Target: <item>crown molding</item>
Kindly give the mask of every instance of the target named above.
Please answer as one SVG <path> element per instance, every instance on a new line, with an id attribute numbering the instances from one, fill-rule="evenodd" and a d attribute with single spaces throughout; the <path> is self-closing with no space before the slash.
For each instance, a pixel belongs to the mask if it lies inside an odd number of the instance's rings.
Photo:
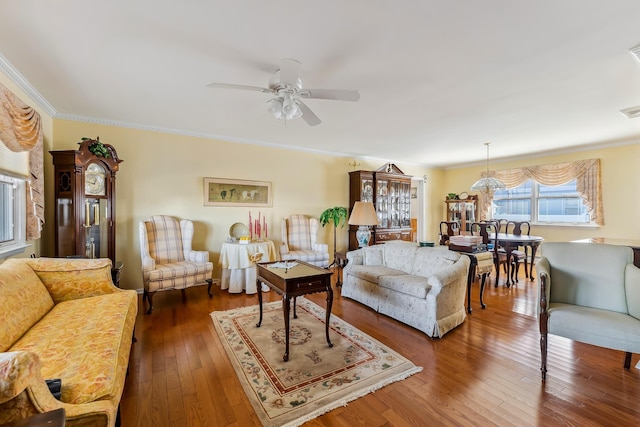
<path id="1" fill-rule="evenodd" d="M 7 77 L 23 91 L 43 110 L 51 117 L 55 117 L 57 113 L 56 109 L 40 94 L 4 56 L 0 52 L 0 69 L 2 69 Z"/>
<path id="2" fill-rule="evenodd" d="M 346 153 L 324 150 L 295 147 L 261 141 L 231 137 L 227 135 L 221 135 L 192 131 L 154 126 L 145 124 L 126 122 L 59 112 L 41 95 L 11 63 L 0 53 L 0 68 L 8 78 L 30 97 L 36 104 L 50 116 L 55 119 L 74 121 L 117 127 L 127 128 L 139 130 L 193 137 L 268 147 L 286 150 L 342 157 L 353 157 L 354 153 Z M 385 159 L 361 155 L 360 158 L 376 161 L 387 162 L 394 162 L 394 159 Z M 395 161 L 400 163 L 418 166 L 427 166 L 421 164 L 403 161 Z"/>

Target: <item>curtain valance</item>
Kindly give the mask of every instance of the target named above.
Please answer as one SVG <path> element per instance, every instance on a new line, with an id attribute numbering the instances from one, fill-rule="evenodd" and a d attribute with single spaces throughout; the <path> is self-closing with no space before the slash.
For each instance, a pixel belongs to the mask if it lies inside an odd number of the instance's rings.
<path id="1" fill-rule="evenodd" d="M 576 179 L 577 190 L 583 199 L 593 222 L 599 225 L 604 225 L 604 218 L 602 202 L 600 159 L 588 159 L 578 161 L 544 165 L 531 166 L 519 168 L 492 171 L 491 175 L 502 181 L 509 188 L 517 187 L 530 179 L 544 185 L 561 185 Z M 486 212 L 489 205 L 493 199 L 493 195 L 483 195 L 482 201 L 481 212 Z M 483 172 L 481 176 L 485 176 L 487 172 Z"/>
<path id="2" fill-rule="evenodd" d="M 42 226 L 44 222 L 44 185 L 43 162 L 43 140 L 41 119 L 39 113 L 19 99 L 16 95 L 0 83 L 0 141 L 9 149 L 14 152 L 29 151 L 29 183 L 27 191 L 27 206 L 26 240 L 40 239 Z"/>

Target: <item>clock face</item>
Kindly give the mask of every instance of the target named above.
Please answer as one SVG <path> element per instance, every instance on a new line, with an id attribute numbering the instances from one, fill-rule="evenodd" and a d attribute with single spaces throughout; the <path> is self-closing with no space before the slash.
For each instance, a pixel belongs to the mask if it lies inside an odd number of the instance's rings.
<path id="1" fill-rule="evenodd" d="M 98 164 L 92 163 L 87 168 L 85 172 L 85 195 L 100 195 L 104 196 L 106 194 L 105 181 L 106 173 L 103 167 Z"/>

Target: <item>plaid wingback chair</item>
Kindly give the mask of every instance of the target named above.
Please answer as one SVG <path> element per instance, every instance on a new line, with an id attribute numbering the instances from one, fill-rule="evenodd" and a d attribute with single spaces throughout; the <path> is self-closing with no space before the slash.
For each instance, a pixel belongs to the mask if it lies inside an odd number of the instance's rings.
<path id="1" fill-rule="evenodd" d="M 185 288 L 206 282 L 208 284 L 207 291 L 210 298 L 212 297 L 211 290 L 213 265 L 209 260 L 209 251 L 194 251 L 191 247 L 194 230 L 192 221 L 184 219 L 180 221 L 170 216 L 158 215 L 139 223 L 139 234 L 142 263 L 142 270 L 144 289 L 143 300 L 147 298 L 149 305 L 147 315 L 153 310 L 152 299 L 155 292 L 172 289 L 181 289 L 185 299 Z"/>
<path id="2" fill-rule="evenodd" d="M 324 268 L 328 267 L 329 263 L 329 259 L 328 244 L 317 243 L 316 239 L 319 227 L 319 222 L 317 218 L 311 218 L 304 215 L 295 214 L 283 219 L 281 224 L 282 236 L 282 244 L 280 248 L 281 260 L 300 260 Z"/>

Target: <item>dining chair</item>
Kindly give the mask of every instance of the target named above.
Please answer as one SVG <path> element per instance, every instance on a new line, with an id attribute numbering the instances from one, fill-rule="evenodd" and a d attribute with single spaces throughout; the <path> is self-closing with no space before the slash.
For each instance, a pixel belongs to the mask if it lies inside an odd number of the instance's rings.
<path id="1" fill-rule="evenodd" d="M 507 226 L 509 221 L 506 219 L 499 219 L 495 218 L 497 219 L 493 219 L 493 221 L 497 222 L 498 226 L 498 232 L 501 233 L 507 233 Z"/>
<path id="2" fill-rule="evenodd" d="M 518 277 L 519 267 L 522 262 L 525 266 L 525 275 L 528 275 L 528 261 L 530 250 L 528 246 L 524 245 L 521 250 L 513 250 L 512 254 L 514 257 L 514 262 L 516 267 L 512 276 L 512 281 L 518 282 Z M 509 234 L 520 235 L 530 235 L 530 223 L 526 221 L 514 221 L 512 220 L 507 222 L 505 232 Z M 535 260 L 531 260 L 532 264 Z"/>
<path id="3" fill-rule="evenodd" d="M 506 252 L 499 247 L 497 237 L 498 239 L 498 228 L 499 226 L 497 222 L 493 220 L 482 220 L 484 221 L 472 223 L 471 228 L 471 235 L 482 236 L 482 243 L 486 245 L 488 251 L 492 252 L 493 256 L 494 266 L 496 270 L 496 276 L 495 287 L 498 287 L 499 271 L 501 264 L 507 272 L 506 265 L 508 261 Z M 513 257 L 511 261 L 513 264 Z"/>
<path id="4" fill-rule="evenodd" d="M 440 224 L 440 241 L 439 243 L 441 246 L 448 245 L 450 237 L 456 235 L 460 235 L 460 225 L 458 222 L 454 222 L 442 221 Z"/>
<path id="5" fill-rule="evenodd" d="M 478 222 L 482 224 L 487 223 L 493 224 L 497 235 L 497 233 L 506 232 L 506 227 L 507 219 L 489 219 L 487 220 L 481 220 Z M 493 242 L 496 248 L 496 251 L 501 257 L 506 259 L 506 251 L 503 246 L 502 247 L 496 238 Z M 507 274 L 507 267 L 506 262 L 499 263 L 503 266 L 503 271 Z"/>

